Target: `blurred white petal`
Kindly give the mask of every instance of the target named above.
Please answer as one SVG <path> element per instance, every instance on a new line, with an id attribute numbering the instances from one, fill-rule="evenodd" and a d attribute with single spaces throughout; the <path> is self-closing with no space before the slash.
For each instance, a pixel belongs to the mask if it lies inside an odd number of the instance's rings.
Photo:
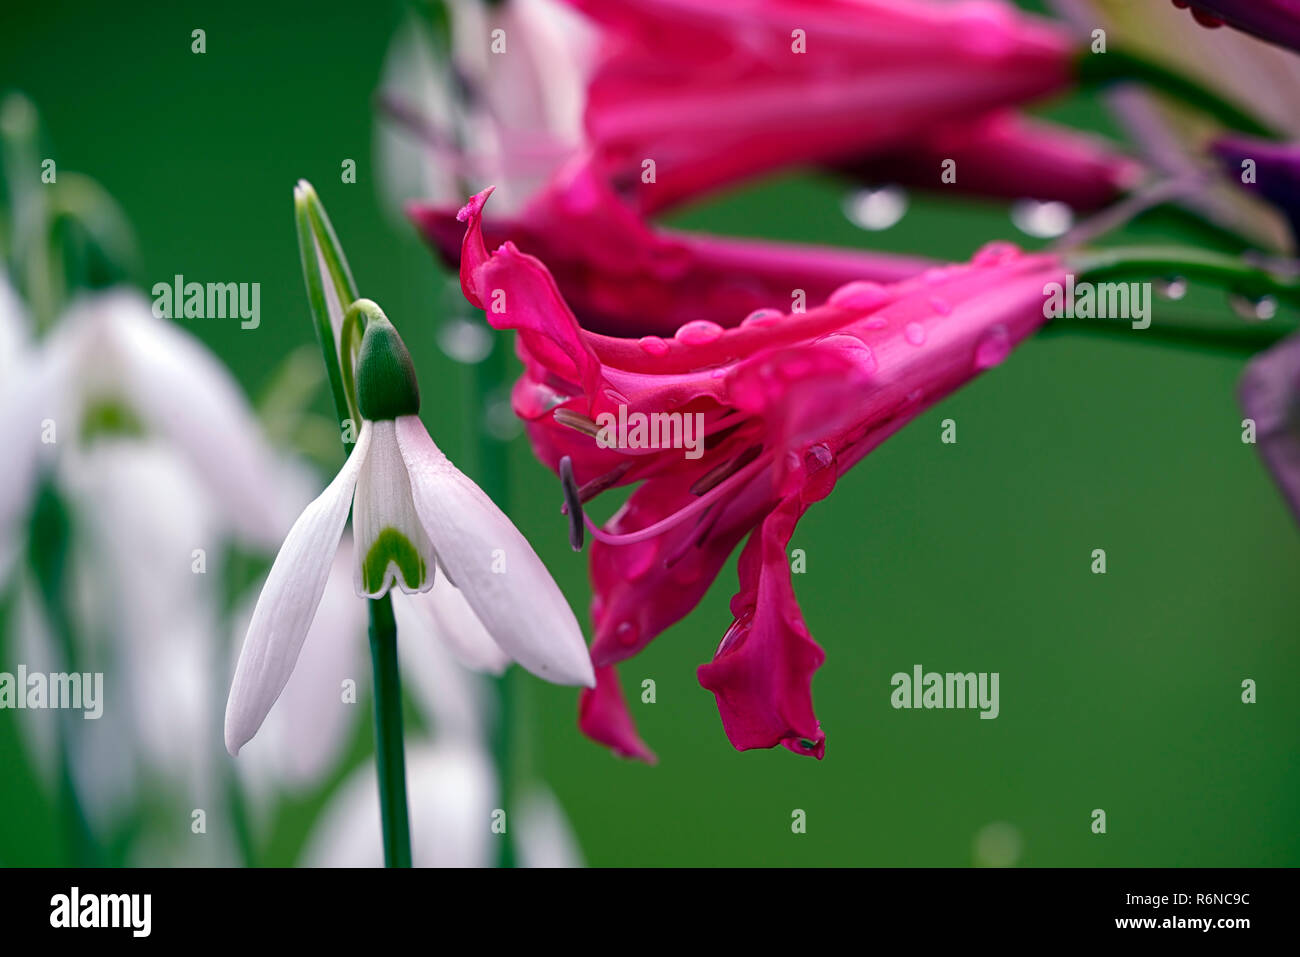
<path id="1" fill-rule="evenodd" d="M 517 858 L 520 866 L 528 868 L 574 868 L 583 866 L 582 856 L 576 837 L 562 808 L 555 796 L 545 785 L 537 784 L 528 789 L 516 805 L 514 816 L 514 835 Z"/>
<path id="2" fill-rule="evenodd" d="M 121 362 L 121 392 L 128 397 L 132 411 L 189 457 L 202 481 L 206 483 L 236 529 L 248 542 L 272 548 L 284 533 L 289 520 L 274 493 L 276 461 L 247 400 L 228 370 L 196 339 L 171 322 L 154 316 L 146 299 L 134 293 L 112 292 L 83 301 L 79 306 Z M 71 313 L 64 321 L 72 324 L 82 318 Z"/>
<path id="3" fill-rule="evenodd" d="M 485 679 L 459 662 L 428 613 L 429 597 L 450 586 L 442 576 L 432 592 L 421 595 L 393 594 L 393 605 L 398 627 L 398 649 L 404 686 L 410 690 L 440 737 L 469 742 L 485 743 L 496 702 Z"/>
<path id="4" fill-rule="evenodd" d="M 406 768 L 413 864 L 418 867 L 485 867 L 494 862 L 499 835 L 492 834 L 492 816 L 497 800 L 496 778 L 487 756 L 478 747 L 446 740 L 430 745 L 408 743 Z M 375 766 L 369 762 L 347 779 L 325 809 L 308 839 L 302 862 L 308 867 L 383 867 L 382 834 Z"/>
<path id="5" fill-rule="evenodd" d="M 459 663 L 467 668 L 496 675 L 503 673 L 511 659 L 493 640 L 466 600 L 462 592 L 450 583 L 445 574 L 439 571 L 433 588 L 425 594 L 410 596 L 406 604 L 418 613 L 418 618 L 411 624 L 421 632 L 444 644 Z"/>

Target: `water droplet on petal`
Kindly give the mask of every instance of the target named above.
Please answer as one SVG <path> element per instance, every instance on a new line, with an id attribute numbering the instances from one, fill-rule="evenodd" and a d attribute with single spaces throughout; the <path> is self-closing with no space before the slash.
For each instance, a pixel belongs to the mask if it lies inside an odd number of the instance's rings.
<path id="1" fill-rule="evenodd" d="M 651 335 L 643 337 L 639 340 L 640 347 L 646 354 L 657 357 L 665 355 L 669 350 L 668 344 L 660 337 Z"/>
<path id="2" fill-rule="evenodd" d="M 638 630 L 632 622 L 628 621 L 623 621 L 615 628 L 615 637 L 618 642 L 625 646 L 632 646 L 636 644 L 638 637 Z"/>
<path id="3" fill-rule="evenodd" d="M 1027 199 L 1015 202 L 1011 208 L 1011 218 L 1014 225 L 1028 235 L 1038 238 L 1052 238 L 1060 236 L 1067 232 L 1073 224 L 1074 218 L 1073 212 L 1067 204 L 1057 201 L 1042 201 Z"/>
<path id="4" fill-rule="evenodd" d="M 982 335 L 977 344 L 975 352 L 975 368 L 982 371 L 997 365 L 1004 361 L 1011 351 L 1011 341 L 1007 326 L 998 324 L 991 327 Z"/>
<path id="5" fill-rule="evenodd" d="M 1188 289 L 1188 282 L 1183 278 L 1177 276 L 1155 281 L 1153 287 L 1157 295 L 1169 300 L 1176 301 L 1183 299 Z"/>
<path id="6" fill-rule="evenodd" d="M 953 307 L 948 301 L 937 296 L 930 298 L 929 302 L 934 311 L 940 315 L 949 315 L 953 312 Z"/>
<path id="7" fill-rule="evenodd" d="M 926 340 L 926 332 L 924 326 L 918 322 L 908 322 L 904 328 L 904 336 L 907 342 L 914 346 L 920 346 L 924 344 Z"/>
<path id="8" fill-rule="evenodd" d="M 1253 298 L 1235 294 L 1229 297 L 1229 302 L 1235 313 L 1245 319 L 1255 321 L 1263 321 L 1271 319 L 1276 315 L 1278 304 L 1276 299 L 1271 296 L 1265 296 Z"/>
<path id="9" fill-rule="evenodd" d="M 483 361 L 491 352 L 493 341 L 487 327 L 481 322 L 462 317 L 457 317 L 444 322 L 439 328 L 437 334 L 438 345 L 445 354 L 454 361 L 464 364 L 476 364 Z"/>
<path id="10" fill-rule="evenodd" d="M 783 315 L 778 309 L 761 308 L 754 311 L 744 318 L 741 323 L 741 327 L 765 327 L 773 325 L 780 321 Z"/>
<path id="11" fill-rule="evenodd" d="M 826 344 L 841 351 L 863 371 L 869 374 L 876 371 L 878 365 L 874 353 L 868 345 L 854 335 L 846 333 L 834 333 L 816 340 L 816 344 Z"/>
<path id="12" fill-rule="evenodd" d="M 1000 266 L 1015 260 L 1021 255 L 1021 250 L 1014 244 L 1004 241 L 991 241 L 978 249 L 972 258 L 972 264 L 983 267 Z"/>
<path id="13" fill-rule="evenodd" d="M 900 221 L 907 211 L 908 199 L 906 192 L 897 186 L 887 186 L 879 189 L 864 189 L 855 192 L 845 199 L 844 210 L 847 217 L 854 225 L 866 230 L 879 231 L 889 229 Z"/>
<path id="14" fill-rule="evenodd" d="M 805 466 L 810 473 L 821 470 L 830 464 L 834 457 L 828 446 L 823 443 L 819 443 L 809 447 L 805 454 Z"/>
<path id="15" fill-rule="evenodd" d="M 881 283 L 863 280 L 851 282 L 833 291 L 827 300 L 828 304 L 840 308 L 857 311 L 868 311 L 878 307 L 890 299 L 890 293 Z"/>
<path id="16" fill-rule="evenodd" d="M 833 453 L 827 445 L 819 443 L 808 448 L 804 453 L 803 462 L 806 480 L 800 494 L 803 501 L 809 503 L 821 500 L 830 494 L 838 477 L 838 470 L 834 467 L 836 459 Z"/>
<path id="17" fill-rule="evenodd" d="M 708 343 L 716 340 L 723 335 L 724 331 L 723 327 L 716 323 L 708 320 L 695 320 L 685 324 L 676 331 L 674 338 L 681 342 L 692 345 L 698 345 Z"/>
<path id="18" fill-rule="evenodd" d="M 866 319 L 863 325 L 865 329 L 874 330 L 882 329 L 888 326 L 888 321 L 882 316 L 873 316 Z"/>

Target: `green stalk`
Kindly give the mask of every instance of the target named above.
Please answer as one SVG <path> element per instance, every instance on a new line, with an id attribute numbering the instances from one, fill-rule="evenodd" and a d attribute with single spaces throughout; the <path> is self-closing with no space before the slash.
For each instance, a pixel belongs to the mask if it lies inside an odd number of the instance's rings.
<path id="1" fill-rule="evenodd" d="M 478 438 L 479 485 L 504 512 L 508 507 L 508 445 L 491 434 L 484 420 L 490 403 L 499 393 L 505 382 L 506 349 L 494 338 L 490 352 L 474 369 L 474 394 L 471 407 L 475 416 L 473 427 Z M 502 807 L 507 809 L 507 831 L 501 837 L 498 849 L 498 867 L 513 868 L 516 862 L 509 810 L 515 789 L 517 746 L 515 727 L 517 716 L 512 671 L 508 670 L 493 681 L 498 704 L 491 744 L 494 761 L 498 771 Z"/>
<path id="2" fill-rule="evenodd" d="M 1067 263 L 1077 276 L 1093 281 L 1116 279 L 1146 279 L 1175 276 L 1203 280 L 1237 294 L 1254 298 L 1271 296 L 1300 306 L 1300 275 L 1283 275 L 1265 270 L 1239 257 L 1210 250 L 1177 246 L 1133 246 L 1079 251 L 1066 256 Z"/>
<path id="3" fill-rule="evenodd" d="M 1215 118 L 1231 129 L 1244 133 L 1270 138 L 1278 138 L 1279 132 L 1259 121 L 1251 114 L 1184 74 L 1126 50 L 1114 50 L 1103 53 L 1093 53 L 1085 49 L 1076 60 L 1076 75 L 1082 90 L 1089 90 L 1118 83 L 1139 82 L 1152 87 L 1187 105 Z"/>
<path id="4" fill-rule="evenodd" d="M 58 306 L 48 242 L 49 230 L 46 184 L 40 182 L 42 172 L 38 150 L 39 122 L 35 106 L 19 93 L 10 93 L 0 105 L 0 151 L 5 179 L 8 187 L 13 224 L 10 254 L 12 271 L 24 299 L 29 303 L 38 331 L 43 334 L 53 322 Z"/>
<path id="5" fill-rule="evenodd" d="M 1286 328 L 1273 325 L 1243 325 L 1234 329 L 1178 320 L 1154 322 L 1146 330 L 1133 330 L 1127 319 L 1114 320 L 1076 319 L 1062 317 L 1053 319 L 1042 328 L 1039 334 L 1046 336 L 1075 333 L 1133 339 L 1137 337 L 1220 355 L 1236 355 L 1248 358 L 1272 346 L 1296 331 L 1295 327 Z"/>
<path id="6" fill-rule="evenodd" d="M 400 680 L 397 652 L 397 632 L 390 595 L 369 601 L 369 636 L 373 668 L 376 751 L 385 862 L 390 868 L 408 868 L 412 865 L 404 759 Z"/>
<path id="7" fill-rule="evenodd" d="M 71 521 L 64 503 L 52 484 L 43 481 L 38 488 L 31 521 L 28 557 L 37 586 L 37 594 L 60 653 L 64 669 L 71 674 L 81 670 L 74 625 L 67 611 L 68 577 L 68 556 L 71 540 Z M 59 807 L 63 817 L 73 866 L 92 867 L 100 864 L 97 843 L 81 804 L 72 771 L 74 727 L 71 712 L 60 712 L 57 724 Z"/>
<path id="8" fill-rule="evenodd" d="M 304 180 L 294 188 L 295 212 L 301 260 L 307 292 L 339 422 L 360 423 L 352 371 L 354 338 L 358 340 L 374 304 L 358 304 L 359 294 L 336 233 L 312 186 Z M 408 805 L 405 778 L 401 689 L 397 653 L 397 630 L 389 595 L 368 602 L 369 633 L 374 681 L 374 705 L 376 756 L 385 860 L 387 867 L 411 867 L 411 858 Z M 338 340 L 326 293 L 328 281 L 340 308 Z M 350 454 L 349 442 L 343 441 L 344 454 Z"/>
<path id="9" fill-rule="evenodd" d="M 1255 266 L 1240 257 L 1193 247 L 1136 246 L 1073 252 L 1065 256 L 1066 268 L 1080 280 L 1096 283 L 1110 281 L 1148 281 L 1173 277 L 1198 280 L 1221 288 L 1230 293 L 1254 299 L 1266 296 L 1300 306 L 1300 275 L 1283 275 Z M 1276 319 L 1252 321 L 1238 319 L 1226 325 L 1216 317 L 1195 319 L 1185 311 L 1181 316 L 1161 319 L 1140 332 L 1142 337 L 1211 352 L 1250 356 L 1297 332 L 1296 322 Z M 1059 317 L 1042 328 L 1042 335 L 1077 332 L 1115 336 L 1134 336 L 1128 319 L 1102 320 Z"/>

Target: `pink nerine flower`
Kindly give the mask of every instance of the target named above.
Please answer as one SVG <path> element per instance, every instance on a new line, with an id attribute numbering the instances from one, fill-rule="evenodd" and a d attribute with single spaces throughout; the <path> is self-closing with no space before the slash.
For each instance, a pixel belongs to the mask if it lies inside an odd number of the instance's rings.
<path id="1" fill-rule="evenodd" d="M 921 272 L 936 264 L 921 257 L 678 232 L 654 228 L 625 205 L 588 162 L 569 166 L 515 218 L 494 218 L 481 224 L 486 241 L 494 247 L 508 240 L 547 263 L 566 301 L 589 330 L 623 336 L 670 335 L 686 321 L 702 319 L 729 325 L 751 310 L 779 303 L 791 306 L 793 290 L 802 290 L 807 302 L 823 301 L 834 289 L 857 278 L 889 283 Z M 457 208 L 414 205 L 409 212 L 428 239 L 451 265 L 459 263 L 464 232 Z"/>
<path id="2" fill-rule="evenodd" d="M 1145 174 L 1141 165 L 1093 136 L 1006 111 L 982 116 L 973 121 L 952 124 L 922 133 L 905 145 L 839 166 L 867 183 L 889 183 L 926 188 L 935 188 L 943 162 L 951 158 L 960 174 L 952 188 L 978 196 L 1064 202 L 1075 210 L 1088 211 L 1102 208 L 1138 185 Z"/>
<path id="3" fill-rule="evenodd" d="M 1065 30 L 995 0 L 947 3 L 930 0 L 737 0 L 726 4 L 688 0 L 570 0 L 608 31 L 606 49 L 589 84 L 585 117 L 587 133 L 603 169 L 648 212 L 727 183 L 796 163 L 844 161 L 903 147 L 932 130 L 1064 90 L 1072 82 L 1075 47 Z M 654 163 L 653 182 L 646 180 L 647 160 Z"/>
<path id="4" fill-rule="evenodd" d="M 762 309 L 727 327 L 708 321 L 687 322 L 672 336 L 612 337 L 582 329 L 544 265 L 508 242 L 489 255 L 482 236 L 482 208 L 490 190 L 476 195 L 460 214 L 467 225 L 461 260 L 462 289 L 498 329 L 516 329 L 524 374 L 514 389 L 514 403 L 540 459 L 554 469 L 568 456 L 584 502 L 615 485 L 640 485 L 603 529 L 592 525 L 591 568 L 597 687 L 583 696 L 582 724 L 586 733 L 628 755 L 649 755 L 630 723 L 612 666 L 635 653 L 696 606 L 734 547 L 748 534 L 739 564 L 740 590 L 731 603 L 734 621 L 698 678 L 717 698 L 725 730 L 737 749 L 783 745 L 799 753 L 822 756 L 825 740 L 812 708 L 811 680 L 824 655 L 804 625 L 793 591 L 785 548 L 804 509 L 829 493 L 840 475 L 922 411 L 994 364 L 1044 322 L 1044 285 L 1063 278 L 1064 266 L 1055 255 L 1027 255 L 1007 244 L 990 244 L 968 264 L 940 267 L 895 284 L 848 282 L 807 312 Z M 677 416 L 686 449 L 607 442 L 608 422 L 636 414 Z M 687 419 L 701 430 L 687 437 Z"/>

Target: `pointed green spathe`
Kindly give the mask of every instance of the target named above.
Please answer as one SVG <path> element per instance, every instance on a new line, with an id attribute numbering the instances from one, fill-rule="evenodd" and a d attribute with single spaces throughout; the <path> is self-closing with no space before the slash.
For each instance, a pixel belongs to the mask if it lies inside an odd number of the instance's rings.
<path id="1" fill-rule="evenodd" d="M 419 392 L 413 362 L 400 336 L 390 322 L 380 314 L 378 318 L 372 319 L 367 323 L 357 362 L 357 401 L 362 417 L 370 421 L 394 420 L 405 415 L 416 415 L 419 410 Z"/>

